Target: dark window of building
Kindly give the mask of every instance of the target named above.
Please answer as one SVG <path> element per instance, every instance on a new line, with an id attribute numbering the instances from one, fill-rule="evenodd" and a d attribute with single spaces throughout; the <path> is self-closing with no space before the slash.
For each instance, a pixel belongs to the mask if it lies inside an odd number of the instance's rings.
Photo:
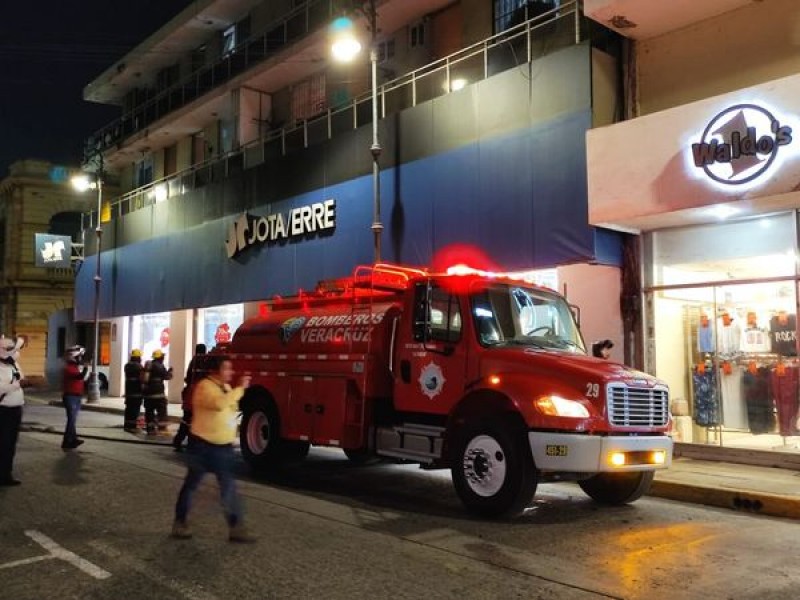
<path id="1" fill-rule="evenodd" d="M 493 12 L 494 16 L 494 33 L 499 33 L 555 8 L 561 5 L 561 0 L 493 0 L 494 8 Z"/>
<path id="2" fill-rule="evenodd" d="M 250 36 L 251 26 L 250 17 L 248 16 L 241 20 L 236 24 L 236 44 L 239 45 L 247 41 Z"/>
<path id="3" fill-rule="evenodd" d="M 70 236 L 74 242 L 79 242 L 81 233 L 81 213 L 74 211 L 68 211 L 55 214 L 51 217 L 49 222 L 48 233 L 55 235 Z"/>
<path id="4" fill-rule="evenodd" d="M 66 327 L 59 327 L 57 331 L 57 356 L 64 356 L 66 348 Z"/>
<path id="5" fill-rule="evenodd" d="M 320 73 L 309 78 L 293 86 L 292 91 L 292 118 L 295 122 L 305 120 L 324 112 L 327 108 L 326 78 L 324 73 Z"/>
<path id="6" fill-rule="evenodd" d="M 409 46 L 412 48 L 424 46 L 426 42 L 426 28 L 424 22 L 420 22 L 410 27 L 409 32 L 410 33 L 409 42 Z"/>
<path id="7" fill-rule="evenodd" d="M 222 55 L 223 57 L 233 52 L 237 44 L 237 34 L 236 25 L 232 25 L 222 31 Z"/>
<path id="8" fill-rule="evenodd" d="M 164 176 L 168 176 L 177 172 L 177 144 L 170 145 L 164 149 Z"/>
<path id="9" fill-rule="evenodd" d="M 135 166 L 134 177 L 135 179 L 134 183 L 135 187 L 140 187 L 148 184 L 153 181 L 153 163 L 152 156 L 148 156 L 148 157 L 136 163 Z"/>
<path id="10" fill-rule="evenodd" d="M 159 71 L 156 76 L 156 85 L 157 89 L 162 90 L 167 88 L 175 83 L 179 80 L 179 74 L 180 72 L 178 64 L 174 64 Z"/>
<path id="11" fill-rule="evenodd" d="M 395 39 L 390 39 L 385 41 L 379 42 L 377 46 L 378 62 L 381 63 L 391 60 L 395 55 Z"/>

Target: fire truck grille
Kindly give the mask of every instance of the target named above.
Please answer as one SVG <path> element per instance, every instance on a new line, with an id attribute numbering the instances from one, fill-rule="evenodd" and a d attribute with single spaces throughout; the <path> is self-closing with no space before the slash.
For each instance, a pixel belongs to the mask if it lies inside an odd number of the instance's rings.
<path id="1" fill-rule="evenodd" d="M 655 427 L 667 425 L 669 416 L 668 409 L 669 403 L 668 390 L 664 388 L 638 388 L 630 387 L 624 384 L 610 384 L 607 389 L 607 397 L 609 421 L 613 426 L 632 427 Z"/>

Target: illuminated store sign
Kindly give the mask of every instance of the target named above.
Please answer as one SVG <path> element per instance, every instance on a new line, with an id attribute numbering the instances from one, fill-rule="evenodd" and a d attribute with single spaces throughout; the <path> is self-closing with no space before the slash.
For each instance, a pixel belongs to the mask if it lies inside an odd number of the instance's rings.
<path id="1" fill-rule="evenodd" d="M 793 142 L 792 128 L 779 120 L 769 111 L 763 107 L 755 104 L 737 104 L 722 111 L 711 120 L 701 135 L 699 142 L 691 145 L 692 157 L 694 166 L 703 170 L 708 177 L 714 181 L 727 186 L 740 185 L 752 182 L 763 176 L 773 165 L 782 147 L 787 146 Z"/>
<path id="2" fill-rule="evenodd" d="M 335 200 L 331 199 L 323 202 L 296 208 L 284 213 L 274 213 L 264 216 L 255 216 L 245 212 L 230 224 L 225 245 L 228 258 L 232 258 L 248 248 L 258 244 L 272 243 L 320 232 L 335 229 Z"/>

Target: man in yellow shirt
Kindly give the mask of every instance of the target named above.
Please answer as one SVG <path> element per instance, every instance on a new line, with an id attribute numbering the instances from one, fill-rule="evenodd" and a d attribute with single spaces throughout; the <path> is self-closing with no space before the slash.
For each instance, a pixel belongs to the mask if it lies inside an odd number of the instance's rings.
<path id="1" fill-rule="evenodd" d="M 187 523 L 192 496 L 206 473 L 213 473 L 217 478 L 226 518 L 229 528 L 229 540 L 233 542 L 246 543 L 256 540 L 245 531 L 242 521 L 242 509 L 232 471 L 235 460 L 233 444 L 236 438 L 238 404 L 250 382 L 250 376 L 243 376 L 239 387 L 231 388 L 234 373 L 231 361 L 226 355 L 212 355 L 206 362 L 209 374 L 196 385 L 192 399 L 194 412 L 190 431 L 187 462 L 188 471 L 176 504 L 172 536 L 181 539 L 189 539 L 192 535 Z"/>

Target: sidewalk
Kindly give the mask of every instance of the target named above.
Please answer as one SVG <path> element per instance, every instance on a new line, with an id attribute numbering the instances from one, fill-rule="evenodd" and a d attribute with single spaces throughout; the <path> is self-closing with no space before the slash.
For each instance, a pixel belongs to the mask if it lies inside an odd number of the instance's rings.
<path id="1" fill-rule="evenodd" d="M 659 471 L 648 495 L 688 503 L 700 504 L 771 516 L 800 519 L 800 471 L 788 469 L 676 457 L 670 469 Z M 150 437 L 143 433 L 133 434 L 123 431 L 122 424 L 124 402 L 122 398 L 101 398 L 97 404 L 84 404 L 82 410 L 94 414 L 93 419 L 86 415 L 79 420 L 79 435 L 87 439 L 101 439 L 121 442 L 169 446 L 179 421 L 180 406 L 174 405 L 168 406 L 171 413 L 168 431 Z M 54 413 L 49 422 L 30 422 L 35 416 L 23 419 L 23 430 L 63 434 L 63 413 Z M 31 406 L 61 406 L 60 395 L 49 393 L 28 392 L 25 397 Z M 28 412 L 36 413 L 35 409 Z"/>

